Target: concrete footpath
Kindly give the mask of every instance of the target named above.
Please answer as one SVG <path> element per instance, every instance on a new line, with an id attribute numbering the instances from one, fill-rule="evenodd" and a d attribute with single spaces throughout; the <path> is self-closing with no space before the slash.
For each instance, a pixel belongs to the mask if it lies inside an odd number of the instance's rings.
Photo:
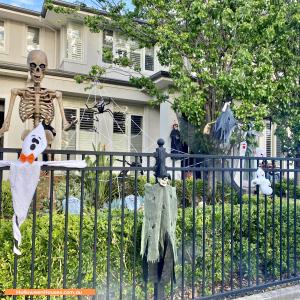
<path id="1" fill-rule="evenodd" d="M 299 285 L 289 286 L 291 287 L 286 287 L 266 292 L 254 295 L 241 297 L 240 298 L 236 298 L 236 300 L 287 300 L 300 300 L 300 283 Z"/>

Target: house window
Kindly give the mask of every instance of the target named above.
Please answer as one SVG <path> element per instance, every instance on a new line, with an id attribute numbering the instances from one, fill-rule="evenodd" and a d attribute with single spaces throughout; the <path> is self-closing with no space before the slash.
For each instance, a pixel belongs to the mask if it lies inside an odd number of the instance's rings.
<path id="1" fill-rule="evenodd" d="M 126 40 L 123 36 L 116 34 L 116 39 L 115 46 L 116 52 L 115 50 L 116 57 L 128 57 L 131 61 L 133 63 L 133 67 L 136 69 L 141 69 L 141 50 L 138 43 L 134 41 Z"/>
<path id="2" fill-rule="evenodd" d="M 113 133 L 122 134 L 126 134 L 126 115 L 124 113 L 120 112 L 114 112 L 113 115 Z"/>
<path id="3" fill-rule="evenodd" d="M 33 27 L 28 27 L 27 30 L 27 51 L 29 52 L 33 50 L 38 50 L 40 46 L 40 32 L 39 28 Z"/>
<path id="4" fill-rule="evenodd" d="M 66 52 L 66 58 L 69 59 L 76 61 L 82 61 L 83 59 L 83 38 L 82 25 L 73 23 L 68 25 L 67 30 Z"/>
<path id="5" fill-rule="evenodd" d="M 152 71 L 154 71 L 154 49 L 153 47 L 151 48 L 146 48 L 145 51 L 145 70 Z"/>
<path id="6" fill-rule="evenodd" d="M 113 31 L 109 30 L 104 30 L 103 33 L 103 42 L 102 61 L 106 63 L 112 63 L 113 53 Z"/>
<path id="7" fill-rule="evenodd" d="M 76 126 L 74 123 L 71 128 L 67 131 L 62 131 L 62 149 L 65 150 L 76 150 Z M 64 111 L 67 120 L 70 124 L 75 119 L 77 118 L 77 111 L 78 110 L 74 109 L 65 108 Z M 62 155 L 62 159 L 65 160 L 67 159 L 67 155 Z M 70 159 L 75 159 L 75 156 L 71 154 Z"/>
<path id="8" fill-rule="evenodd" d="M 142 152 L 143 148 L 143 116 L 139 115 L 131 114 L 125 114 L 121 112 L 114 112 L 113 117 L 114 115 L 113 122 L 113 135 L 112 139 L 113 145 L 113 149 L 116 151 L 121 151 Z"/>
<path id="9" fill-rule="evenodd" d="M 141 50 L 138 43 L 134 41 L 131 41 L 130 44 L 130 57 L 129 57 L 133 64 L 133 67 L 136 69 L 141 69 Z"/>
<path id="10" fill-rule="evenodd" d="M 143 117 L 138 115 L 131 115 L 131 140 L 130 151 L 133 152 L 142 152 L 142 147 L 143 135 L 142 136 L 143 129 L 142 131 L 143 123 Z"/>
<path id="11" fill-rule="evenodd" d="M 84 130 L 93 131 L 94 129 L 94 112 L 93 110 L 81 109 L 80 110 L 80 130 Z"/>
<path id="12" fill-rule="evenodd" d="M 144 69 L 152 71 L 154 70 L 154 48 L 146 49 L 141 49 L 138 42 L 126 39 L 125 37 L 117 33 L 110 30 L 104 30 L 103 33 L 102 56 L 102 61 L 105 63 L 111 63 L 114 57 L 117 58 L 121 58 L 126 57 L 130 59 L 133 65 L 133 68 L 137 70 L 141 70 L 144 63 Z M 143 56 L 145 50 L 145 58 L 144 57 L 145 62 L 142 61 Z"/>
<path id="13" fill-rule="evenodd" d="M 79 108 L 65 108 L 64 110 L 67 121 L 70 123 L 76 119 L 79 121 L 75 124 L 73 124 L 70 130 L 66 131 L 62 131 L 62 150 L 93 150 L 93 145 L 97 145 L 97 132 L 95 129 L 94 112 L 91 110 Z M 75 155 L 71 155 L 69 159 L 75 159 Z M 63 159 L 68 158 L 64 154 Z"/>
<path id="14" fill-rule="evenodd" d="M 0 21 L 0 51 L 4 51 L 5 49 L 5 34 L 4 21 Z"/>

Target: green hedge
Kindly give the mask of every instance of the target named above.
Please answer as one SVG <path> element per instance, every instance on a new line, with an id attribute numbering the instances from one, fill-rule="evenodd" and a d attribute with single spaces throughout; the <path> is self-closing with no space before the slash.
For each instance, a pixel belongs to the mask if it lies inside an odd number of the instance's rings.
<path id="1" fill-rule="evenodd" d="M 278 180 L 275 184 L 275 194 L 278 196 L 280 196 L 280 194 L 284 197 L 288 196 L 287 195 L 287 191 L 289 191 L 289 197 L 292 198 L 296 197 L 296 199 L 300 199 L 300 187 L 294 185 L 294 179 L 290 179 L 289 181 L 289 185 L 287 179 L 283 179 L 281 183 Z"/>
<path id="2" fill-rule="evenodd" d="M 233 254 L 232 258 L 234 287 L 237 288 L 240 258 L 240 233 L 242 237 L 242 246 L 241 259 L 243 280 L 255 281 L 257 271 L 260 279 L 279 278 L 280 254 L 280 216 L 282 221 L 281 235 L 282 251 L 282 265 L 283 277 L 286 277 L 288 252 L 290 248 L 290 267 L 292 271 L 294 254 L 294 203 L 290 202 L 289 209 L 287 202 L 283 200 L 281 206 L 278 198 L 273 204 L 269 198 L 261 198 L 259 206 L 259 228 L 257 224 L 257 206 L 255 196 L 248 204 L 246 196 L 242 206 L 232 205 L 233 223 Z M 177 236 L 179 260 L 176 268 L 178 280 L 175 290 L 181 286 L 180 278 L 182 263 L 182 241 L 184 241 L 185 255 L 184 267 L 185 275 L 185 287 L 189 288 L 192 281 L 192 266 L 191 262 L 193 245 L 192 238 L 194 228 L 196 236 L 195 248 L 196 252 L 196 270 L 195 277 L 197 290 L 201 289 L 202 281 L 203 251 L 202 247 L 203 227 L 203 207 L 198 207 L 195 211 L 196 221 L 193 229 L 193 208 L 178 211 Z M 206 243 L 205 262 L 205 289 L 207 294 L 211 294 L 212 276 L 212 258 L 214 258 L 216 292 L 218 292 L 222 278 L 222 205 L 217 204 L 214 208 L 214 233 L 213 229 L 213 206 L 205 206 L 205 222 L 206 226 L 205 239 Z M 141 260 L 139 253 L 140 249 L 140 237 L 142 218 L 141 211 L 137 215 L 136 261 L 134 266 L 134 213 L 125 209 L 124 226 L 123 253 L 123 279 L 124 299 L 129 299 L 132 288 L 133 270 L 135 270 L 137 287 L 136 291 L 138 300 L 143 293 L 143 286 Z M 35 288 L 43 288 L 47 286 L 48 245 L 48 232 L 49 216 L 40 214 L 37 218 L 35 249 Z M 0 225 L 0 290 L 12 287 L 13 279 L 13 271 L 12 236 L 11 221 L 2 219 Z M 51 287 L 62 288 L 63 280 L 64 238 L 64 215 L 54 214 L 53 219 L 52 261 Z M 97 250 L 96 281 L 99 294 L 103 294 L 105 290 L 107 266 L 107 251 L 108 229 L 107 211 L 98 212 L 97 227 Z M 82 287 L 91 287 L 93 276 L 94 215 L 85 213 L 83 221 L 83 236 Z M 68 222 L 68 248 L 67 287 L 76 287 L 78 275 L 79 231 L 79 216 L 70 216 Z M 121 211 L 115 209 L 112 214 L 112 235 L 110 262 L 111 266 L 111 288 L 118 296 L 121 244 Z M 18 287 L 26 288 L 30 286 L 30 274 L 32 222 L 29 218 L 22 226 L 23 243 L 21 248 L 22 254 L 18 260 Z M 231 246 L 230 234 L 231 224 L 231 204 L 224 204 L 224 256 L 225 286 L 230 285 Z M 300 245 L 298 240 L 296 250 L 298 271 L 300 261 L 299 257 Z M 250 260 L 251 272 L 248 274 L 248 245 L 250 249 Z M 256 259 L 257 231 L 259 236 L 258 262 Z M 300 228 L 300 222 L 297 220 L 296 235 L 299 240 Z M 213 257 L 213 235 L 215 244 L 215 252 Z M 242 224 L 239 216 L 242 211 Z M 299 206 L 296 202 L 296 206 L 299 214 Z M 264 257 L 265 246 L 267 255 Z M 182 235 L 184 226 L 185 236 Z M 265 219 L 265 206 L 267 207 Z M 250 215 L 248 208 L 250 204 Z M 184 222 L 182 218 L 184 213 Z"/>
<path id="3" fill-rule="evenodd" d="M 13 214 L 12 205 L 12 200 L 9 181 L 3 181 L 2 188 L 2 217 L 11 218 Z M 94 207 L 95 184 L 94 173 L 90 172 L 86 172 L 85 176 L 84 193 L 84 200 L 86 205 L 90 207 Z M 62 210 L 61 204 L 63 199 L 66 197 L 66 176 L 56 177 L 54 184 L 55 202 L 56 211 L 61 212 Z M 49 209 L 49 200 L 47 199 L 49 192 L 49 178 L 43 177 L 40 181 L 37 191 L 39 200 L 41 199 L 38 209 L 48 213 Z M 81 178 L 71 173 L 69 185 L 69 195 L 80 199 L 81 193 Z M 103 207 L 103 204 L 109 202 L 109 183 L 106 181 L 100 181 L 98 190 L 99 192 L 98 207 Z M 113 175 L 111 199 L 117 199 L 122 197 L 122 178 L 117 178 L 116 175 Z M 134 176 L 127 176 L 124 181 L 124 195 L 127 196 L 135 193 L 134 187 L 135 183 L 135 179 Z M 186 205 L 190 206 L 192 202 L 193 188 L 193 180 L 186 179 L 185 190 Z M 137 181 L 137 186 L 136 191 L 138 195 L 143 196 L 145 188 L 144 187 L 147 181 L 145 176 L 138 176 Z M 195 189 L 196 201 L 202 201 L 203 187 L 203 180 L 195 180 Z M 182 200 L 183 184 L 182 180 L 176 180 L 175 183 L 178 198 L 181 203 Z M 102 178 L 109 179 L 105 173 L 110 173 L 108 172 L 102 172 Z M 154 177 L 151 177 L 149 182 L 154 183 L 155 181 Z M 222 196 L 220 191 L 215 194 L 219 198 Z"/>

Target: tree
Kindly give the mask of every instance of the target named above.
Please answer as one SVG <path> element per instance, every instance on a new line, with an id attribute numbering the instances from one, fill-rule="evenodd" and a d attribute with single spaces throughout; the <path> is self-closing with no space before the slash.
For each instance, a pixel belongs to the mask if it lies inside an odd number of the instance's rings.
<path id="1" fill-rule="evenodd" d="M 218 152 L 223 148 L 212 142 L 212 138 L 202 134 L 204 126 L 217 118 L 225 101 L 232 101 L 235 115 L 246 131 L 251 124 L 255 130 L 262 131 L 264 124 L 264 118 L 272 116 L 273 121 L 277 123 L 279 135 L 284 149 L 292 153 L 300 140 L 299 111 L 299 51 L 300 5 L 297 0 L 278 0 L 274 1 L 260 0 L 167 0 L 133 0 L 134 10 L 128 10 L 122 0 L 117 3 L 111 0 L 97 0 L 100 10 L 106 10 L 104 15 L 96 11 L 94 16 L 87 16 L 84 21 L 93 33 L 108 28 L 114 29 L 131 39 L 138 41 L 141 47 L 150 47 L 155 45 L 158 49 L 158 58 L 161 65 L 168 67 L 173 86 L 168 93 L 176 93 L 172 107 L 195 127 L 202 146 L 199 152 L 206 153 Z M 156 104 L 167 100 L 165 94 L 158 90 L 149 78 L 139 75 L 130 79 L 133 84 L 153 96 Z M 119 65 L 131 66 L 129 58 L 120 58 L 113 61 Z M 56 7 L 48 0 L 47 6 L 60 12 L 67 12 Z M 78 81 L 89 79 L 90 74 L 87 78 L 78 78 Z M 91 77 L 98 76 L 95 71 Z M 102 75 L 103 70 L 97 74 Z"/>

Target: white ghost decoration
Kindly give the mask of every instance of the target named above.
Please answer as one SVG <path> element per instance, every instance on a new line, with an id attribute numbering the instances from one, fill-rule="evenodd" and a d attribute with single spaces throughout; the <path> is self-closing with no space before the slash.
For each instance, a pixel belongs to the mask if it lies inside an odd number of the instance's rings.
<path id="1" fill-rule="evenodd" d="M 45 150 L 47 146 L 47 142 L 45 132 L 42 124 L 41 123 L 27 135 L 23 142 L 22 147 L 22 154 L 28 156 L 32 154 L 33 154 L 35 158 Z"/>
<path id="2" fill-rule="evenodd" d="M 44 129 L 41 123 L 31 131 L 23 141 L 22 152 L 18 161 L 0 161 L 0 167 L 10 166 L 10 180 L 13 203 L 14 214 L 13 217 L 13 234 L 16 241 L 13 250 L 15 254 L 20 255 L 21 253 L 18 248 L 21 243 L 21 237 L 20 226 L 25 220 L 37 186 L 39 181 L 41 167 L 42 165 L 53 166 L 59 166 L 73 168 L 82 168 L 86 167 L 85 161 L 76 161 L 72 160 L 66 161 L 49 161 L 51 162 L 35 161 L 35 159 L 47 148 L 47 142 Z"/>
<path id="3" fill-rule="evenodd" d="M 251 185 L 254 186 L 259 185 L 260 187 L 261 192 L 265 195 L 272 195 L 273 191 L 273 190 L 271 187 L 271 185 L 270 180 L 266 179 L 265 177 L 265 173 L 262 168 L 258 168 L 256 172 L 256 178 L 251 181 Z"/>

